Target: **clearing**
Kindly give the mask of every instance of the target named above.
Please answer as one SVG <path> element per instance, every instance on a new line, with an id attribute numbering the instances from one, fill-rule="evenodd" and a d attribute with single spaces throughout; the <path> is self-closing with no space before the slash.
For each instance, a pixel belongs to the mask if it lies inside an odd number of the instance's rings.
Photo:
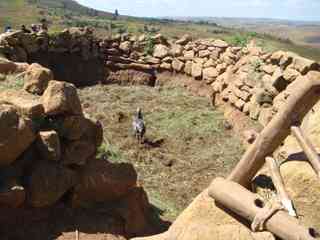
<path id="1" fill-rule="evenodd" d="M 100 120 L 104 127 L 105 143 L 100 149 L 99 154 L 105 154 L 112 162 L 130 162 L 135 166 L 140 180 L 148 194 L 150 201 L 165 220 L 174 220 L 177 216 L 192 200 L 198 194 L 217 176 L 225 176 L 240 158 L 244 149 L 239 139 L 233 131 L 225 129 L 225 121 L 222 112 L 213 108 L 207 98 L 193 96 L 183 88 L 171 87 L 158 87 L 106 85 L 96 85 L 96 86 L 79 89 L 79 94 L 85 111 Z M 133 138 L 131 128 L 132 117 L 138 107 L 142 108 L 147 128 L 145 143 L 141 145 Z"/>

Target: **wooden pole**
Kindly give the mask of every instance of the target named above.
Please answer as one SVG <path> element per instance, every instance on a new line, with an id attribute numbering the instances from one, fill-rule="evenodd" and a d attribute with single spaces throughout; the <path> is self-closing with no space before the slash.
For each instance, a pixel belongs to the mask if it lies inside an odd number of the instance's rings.
<path id="1" fill-rule="evenodd" d="M 274 159 L 270 157 L 266 157 L 266 162 L 268 166 L 272 180 L 275 187 L 280 198 L 280 200 L 285 209 L 289 212 L 289 215 L 295 217 L 297 216 L 293 206 L 292 200 L 291 199 L 285 188 L 284 182 L 280 172 L 280 170 L 279 166 L 275 160 L 276 159 Z"/>
<path id="2" fill-rule="evenodd" d="M 304 134 L 300 128 L 296 126 L 293 126 L 291 129 L 292 134 L 297 140 L 300 146 L 303 150 L 312 166 L 318 176 L 319 178 L 320 176 L 320 158 L 313 145 L 309 139 Z"/>
<path id="3" fill-rule="evenodd" d="M 216 178 L 211 184 L 209 188 L 209 196 L 215 199 L 216 202 L 231 210 L 232 212 L 241 217 L 252 222 L 254 221 L 261 211 L 269 212 L 264 207 L 264 202 L 260 199 L 258 195 L 254 194 L 242 186 L 234 182 L 226 180 L 222 178 Z M 290 240 L 312 240 L 316 239 L 315 236 L 310 235 L 314 232 L 311 228 L 306 228 L 300 225 L 297 219 L 288 215 L 285 211 L 278 211 L 267 220 L 264 225 L 265 229 L 269 231 L 277 236 L 281 239 Z"/>
<path id="4" fill-rule="evenodd" d="M 297 79 L 297 80 L 288 86 L 290 94 L 286 103 L 280 108 L 278 112 L 263 130 L 255 141 L 247 150 L 237 165 L 228 178 L 230 180 L 237 182 L 244 186 L 249 187 L 252 179 L 265 162 L 265 158 L 271 155 L 290 133 L 290 128 L 291 126 L 301 122 L 304 117 L 308 112 L 317 102 L 320 98 L 320 73 L 312 71 L 307 74 L 308 75 Z M 304 84 L 296 84 L 298 81 Z"/>

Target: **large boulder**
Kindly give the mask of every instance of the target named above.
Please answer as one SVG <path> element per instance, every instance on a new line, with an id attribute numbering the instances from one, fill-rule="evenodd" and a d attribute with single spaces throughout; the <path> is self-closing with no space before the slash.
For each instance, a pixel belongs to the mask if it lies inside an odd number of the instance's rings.
<path id="1" fill-rule="evenodd" d="M 57 163 L 50 161 L 40 160 L 33 168 L 31 173 L 30 180 L 28 187 L 27 198 L 30 206 L 38 208 L 50 206 L 54 204 L 69 190 L 75 185 L 77 181 L 76 174 L 73 170 L 68 169 Z"/>
<path id="2" fill-rule="evenodd" d="M 18 115 L 17 110 L 13 107 L 9 105 L 5 104 L 0 104 L 0 162 L 0 166 L 4 166 L 9 165 L 15 161 L 33 142 L 37 138 L 33 130 L 32 123 L 30 120 L 22 118 Z"/>
<path id="3" fill-rule="evenodd" d="M 161 59 L 164 58 L 169 55 L 169 51 L 170 51 L 168 47 L 164 45 L 160 44 L 156 44 L 158 45 L 155 45 L 154 49 L 153 56 Z"/>
<path id="4" fill-rule="evenodd" d="M 89 161 L 87 165 L 82 167 L 80 170 L 80 179 L 79 183 L 75 186 L 72 199 L 73 206 L 80 206 L 89 202 L 102 202 L 119 200 L 119 199 L 127 194 L 136 184 L 137 179 L 137 175 L 132 165 L 125 163 L 117 164 L 113 164 L 103 159 L 94 159 Z"/>
<path id="5" fill-rule="evenodd" d="M 168 239 L 183 240 L 198 240 L 196 239 L 207 240 L 223 239 L 234 240 L 242 239 L 251 240 L 275 240 L 275 237 L 271 233 L 265 232 L 259 232 L 255 233 L 242 224 L 216 205 L 215 201 L 208 195 L 208 191 L 204 190 L 182 213 L 171 226 L 168 231 L 160 235 L 152 236 L 144 238 L 136 238 L 133 240 L 164 240 Z"/>
<path id="6" fill-rule="evenodd" d="M 43 67 L 41 65 L 34 63 L 27 69 L 24 80 L 24 89 L 29 92 L 35 94 L 42 95 L 45 90 L 47 87 L 50 80 L 53 80 L 53 74 L 51 70 Z"/>
<path id="7" fill-rule="evenodd" d="M 44 109 L 39 96 L 34 95 L 29 93 L 25 91 L 22 91 L 10 89 L 5 91 L 0 92 L 0 102 L 5 102 L 10 104 L 14 106 L 17 110 L 20 115 L 25 116 L 28 118 L 33 119 L 39 118 L 43 116 L 44 114 Z"/>
<path id="8" fill-rule="evenodd" d="M 64 82 L 54 81 L 50 81 L 48 86 L 42 97 L 42 102 L 45 112 L 45 114 L 50 115 L 70 114 L 73 115 L 81 115 L 82 111 L 81 104 L 77 92 L 76 87 L 72 84 Z"/>

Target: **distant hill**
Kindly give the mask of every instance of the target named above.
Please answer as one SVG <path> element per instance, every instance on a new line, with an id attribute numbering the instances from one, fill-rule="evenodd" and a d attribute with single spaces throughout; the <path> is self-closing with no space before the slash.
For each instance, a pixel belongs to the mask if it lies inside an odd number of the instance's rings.
<path id="1" fill-rule="evenodd" d="M 53 27 L 58 29 L 67 26 L 67 20 L 75 19 L 80 21 L 81 18 L 89 18 L 98 17 L 108 19 L 112 19 L 113 14 L 109 12 L 101 11 L 86 7 L 81 5 L 73 0 L 0 0 L 0 27 L 3 27 L 7 25 L 17 28 L 22 24 L 28 25 L 33 23 L 37 23 L 42 18 L 46 18 L 52 22 Z"/>
<path id="2" fill-rule="evenodd" d="M 86 7 L 73 0 L 26 0 L 32 4 L 36 4 L 41 7 L 43 8 L 54 9 L 64 9 L 72 12 L 77 13 L 84 15 L 92 16 L 111 17 L 113 16 L 113 14 L 109 12 L 102 11 Z"/>
<path id="3" fill-rule="evenodd" d="M 240 18 L 206 17 L 173 17 L 169 19 L 177 20 L 203 22 L 216 23 L 222 26 L 234 28 L 239 29 L 244 29 L 248 31 L 255 31 L 255 32 L 268 34 L 284 39 L 289 39 L 294 42 L 301 45 L 306 45 L 318 48 L 320 49 L 320 21 L 309 21 L 287 20 L 278 19 L 258 18 Z"/>
<path id="4" fill-rule="evenodd" d="M 320 37 L 319 24 L 315 28 L 313 24 L 308 22 L 309 26 L 285 21 L 281 22 L 276 22 L 264 19 L 243 19 L 223 18 L 219 19 L 215 18 L 182 18 L 176 19 L 168 18 L 164 19 L 154 18 L 140 18 L 121 15 L 115 19 L 113 13 L 98 10 L 84 6 L 73 0 L 0 0 L 0 32 L 5 26 L 9 25 L 16 29 L 20 28 L 22 24 L 29 26 L 33 23 L 39 23 L 42 18 L 46 18 L 50 22 L 49 31 L 54 32 L 70 27 L 82 27 L 89 26 L 95 29 L 95 33 L 99 36 L 104 37 L 112 33 L 154 34 L 159 33 L 171 38 L 178 38 L 185 34 L 189 34 L 194 38 L 218 38 L 223 39 L 233 45 L 245 45 L 254 37 L 257 43 L 267 51 L 273 51 L 279 49 L 295 52 L 303 56 L 320 61 Z"/>

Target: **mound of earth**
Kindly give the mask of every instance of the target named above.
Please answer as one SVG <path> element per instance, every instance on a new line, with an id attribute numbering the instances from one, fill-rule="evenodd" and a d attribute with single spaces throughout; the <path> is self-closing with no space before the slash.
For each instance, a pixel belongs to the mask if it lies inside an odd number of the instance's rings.
<path id="1" fill-rule="evenodd" d="M 272 234 L 267 232 L 257 233 L 253 233 L 249 228 L 230 216 L 217 206 L 215 204 L 214 200 L 208 195 L 208 191 L 205 190 L 189 205 L 177 219 L 169 229 L 168 231 L 160 235 L 143 238 L 134 238 L 134 240 L 163 240 L 167 239 L 186 240 L 194 240 L 199 239 L 203 240 L 220 239 L 229 239 L 234 240 L 238 239 L 255 240 L 275 240 Z"/>

